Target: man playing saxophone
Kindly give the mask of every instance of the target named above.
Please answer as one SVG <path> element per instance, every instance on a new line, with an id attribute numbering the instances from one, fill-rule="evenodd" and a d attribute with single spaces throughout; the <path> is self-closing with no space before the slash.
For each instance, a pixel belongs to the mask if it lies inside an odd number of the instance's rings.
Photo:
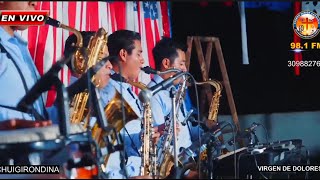
<path id="1" fill-rule="evenodd" d="M 137 117 L 139 121 L 131 120 L 126 114 L 126 125 L 120 132 L 120 134 L 124 135 L 124 146 L 127 162 L 126 164 L 127 168 L 127 176 L 135 178 L 151 178 L 148 176 L 139 177 L 140 173 L 141 156 L 140 155 L 139 149 L 141 145 L 140 133 L 141 129 L 141 121 L 143 111 L 143 107 L 136 94 L 132 90 L 132 84 L 111 79 L 110 82 L 102 91 L 101 97 L 105 106 L 111 103 L 115 97 L 117 93 L 120 93 L 124 100 L 129 106 Z M 141 39 L 140 34 L 136 32 L 127 30 L 119 30 L 112 33 L 108 38 L 108 45 L 110 56 L 114 56 L 118 58 L 110 60 L 113 66 L 114 73 L 121 74 L 124 80 L 132 82 L 137 78 L 139 74 L 144 61 L 142 54 Z M 120 164 L 120 156 L 119 151 L 111 154 L 108 160 L 106 173 L 107 172 L 110 178 L 124 178 Z M 155 140 L 159 137 L 159 133 L 156 132 L 158 128 L 153 128 L 156 133 L 152 136 Z"/>
<path id="2" fill-rule="evenodd" d="M 186 62 L 185 53 L 186 49 L 183 45 L 176 42 L 169 38 L 164 38 L 157 43 L 152 52 L 154 57 L 156 66 L 156 70 L 162 72 L 167 70 L 173 68 L 186 72 L 187 71 L 185 63 Z M 165 90 L 160 91 L 152 97 L 151 102 L 152 112 L 155 122 L 155 126 L 158 126 L 159 131 L 163 136 L 162 132 L 165 127 L 166 118 L 170 120 L 172 109 L 172 100 L 170 97 L 170 89 L 181 83 L 182 79 L 181 78 L 174 81 L 174 85 Z M 184 148 L 188 148 L 192 143 L 192 139 L 190 131 L 187 126 L 181 125 L 187 115 L 188 112 L 186 112 L 184 101 L 182 100 L 181 104 L 179 109 L 176 109 L 178 116 L 177 122 L 179 127 L 177 137 L 177 147 L 179 152 Z M 171 77 L 176 73 L 172 72 L 159 75 L 155 75 L 154 77 L 148 85 L 148 87 L 154 86 Z M 186 178 L 197 175 L 190 171 Z"/>
<path id="3" fill-rule="evenodd" d="M 67 39 L 65 43 L 65 46 L 63 54 L 66 57 L 73 56 L 72 60 L 67 63 L 67 65 L 71 73 L 70 82 L 71 85 L 81 77 L 81 74 L 77 73 L 72 66 L 72 61 L 75 61 L 74 57 L 74 53 L 77 49 L 76 45 L 78 40 L 75 34 L 71 34 Z M 98 70 L 98 71 L 95 75 L 95 81 L 92 83 L 95 83 L 96 87 L 101 90 L 103 88 L 109 83 L 110 77 L 110 73 L 112 68 L 112 64 L 108 60 L 103 67 Z M 96 33 L 96 31 L 81 31 L 80 33 L 82 37 L 83 43 L 83 47 L 87 48 L 90 42 L 90 39 L 94 37 Z M 73 152 L 77 152 L 73 154 L 75 158 L 81 158 L 83 154 L 78 150 L 80 149 L 79 144 L 72 144 L 69 149 Z M 109 54 L 108 47 L 107 49 L 106 43 L 105 45 L 102 52 L 100 53 L 98 58 L 103 58 L 108 56 Z M 91 117 L 90 122 L 90 124 L 94 124 L 96 120 L 95 117 Z"/>
<path id="4" fill-rule="evenodd" d="M 108 60 L 104 67 L 99 70 L 95 75 L 95 84 L 100 90 L 100 94 L 104 99 L 104 103 L 110 99 L 105 99 L 106 98 L 111 98 L 112 96 L 112 90 L 110 90 L 111 86 L 109 86 L 109 90 L 103 89 L 109 82 L 110 76 L 110 72 L 113 66 L 112 65 Z M 115 156 L 111 156 L 108 162 L 107 167 L 112 167 L 109 169 L 111 169 L 109 173 L 110 178 L 120 178 L 123 176 L 119 173 L 119 169 L 114 169 L 113 163 L 114 164 L 118 165 L 119 160 L 117 158 L 116 160 L 116 164 L 113 158 Z M 64 54 L 66 56 L 70 55 L 70 53 L 75 51 L 75 49 L 74 45 L 76 44 L 77 39 L 75 35 L 74 34 L 70 36 L 69 37 L 66 42 Z M 88 31 L 82 31 L 81 34 L 83 38 L 83 47 L 87 47 L 90 41 L 90 38 L 94 36 L 96 32 Z M 71 71 L 72 72 L 71 83 L 77 80 L 81 75 L 76 72 L 73 68 L 71 63 L 67 64 Z M 105 57 L 109 55 L 108 46 L 105 46 L 104 50 L 103 48 L 103 53 L 100 54 L 99 58 L 101 58 Z M 118 38 L 117 33 L 115 35 L 111 35 L 111 43 L 108 44 L 113 48 L 115 46 L 111 45 L 112 44 L 117 44 L 117 41 L 114 40 Z M 94 127 L 95 119 L 91 117 L 90 123 L 90 127 Z M 133 174 L 129 174 L 131 178 L 140 178 L 139 176 L 134 176 Z M 128 169 L 131 169 L 135 167 L 131 165 L 133 164 L 128 164 Z M 75 150 L 79 148 L 80 147 L 72 146 L 73 150 Z M 99 144 L 100 139 L 95 139 Z M 141 177 L 142 178 L 150 178 L 146 176 L 145 176 Z M 134 139 L 139 137 L 133 135 Z M 81 157 L 81 154 L 77 154 L 75 155 Z M 114 82 L 115 84 L 115 80 L 110 80 Z M 112 38 L 113 36 L 117 36 L 114 38 Z M 116 61 L 114 61 L 114 64 L 116 64 Z M 127 143 L 125 143 L 125 144 L 127 148 Z M 119 153 L 120 152 L 116 152 L 115 154 Z M 130 62 L 130 57 L 129 60 Z M 106 105 L 105 103 L 104 106 Z M 93 137 L 96 138 L 98 137 Z"/>

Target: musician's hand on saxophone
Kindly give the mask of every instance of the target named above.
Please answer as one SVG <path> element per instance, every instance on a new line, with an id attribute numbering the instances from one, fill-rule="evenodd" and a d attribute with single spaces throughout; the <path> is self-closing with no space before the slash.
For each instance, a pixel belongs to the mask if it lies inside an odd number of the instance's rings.
<path id="1" fill-rule="evenodd" d="M 160 137 L 161 136 L 159 131 L 157 130 L 159 130 L 158 127 L 153 127 L 153 130 L 154 134 L 152 135 L 153 141 L 155 144 L 159 141 Z"/>

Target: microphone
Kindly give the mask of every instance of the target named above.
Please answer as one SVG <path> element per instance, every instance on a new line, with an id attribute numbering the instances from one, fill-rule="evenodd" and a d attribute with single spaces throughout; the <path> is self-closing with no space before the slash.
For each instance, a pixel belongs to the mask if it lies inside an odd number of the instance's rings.
<path id="1" fill-rule="evenodd" d="M 168 88 L 169 86 L 173 84 L 174 81 L 184 75 L 185 75 L 185 72 L 180 71 L 180 72 L 176 74 L 172 77 L 167 79 L 156 85 L 148 89 L 143 89 L 145 90 L 140 91 L 139 95 L 139 99 L 142 103 L 146 103 L 146 102 L 150 101 L 151 97 L 161 90 Z"/>
<path id="2" fill-rule="evenodd" d="M 241 132 L 237 133 L 236 137 L 236 141 L 238 141 L 240 139 L 248 138 L 248 136 L 250 136 L 252 132 L 254 132 L 256 127 L 257 127 L 261 125 L 262 124 L 253 122 L 250 127 L 245 129 L 244 132 Z M 231 138 L 227 141 L 229 145 L 235 144 L 234 143 L 233 138 Z"/>
<path id="3" fill-rule="evenodd" d="M 73 97 L 74 95 L 83 91 L 86 89 L 87 89 L 88 82 L 88 78 L 92 78 L 105 64 L 109 59 L 114 58 L 113 56 L 109 56 L 102 59 L 93 66 L 89 68 L 86 72 L 87 73 L 82 74 L 82 75 L 79 79 L 69 86 L 68 85 L 67 90 L 69 97 Z M 88 76 L 89 74 L 89 77 Z"/>
<path id="4" fill-rule="evenodd" d="M 58 72 L 62 69 L 64 65 L 70 61 L 71 57 L 72 56 L 66 57 L 68 58 L 63 57 L 62 59 L 58 61 L 50 68 L 48 72 L 44 74 L 19 102 L 17 106 L 18 109 L 23 112 L 27 113 L 31 111 L 32 110 L 30 106 L 31 105 L 40 97 L 43 92 L 50 90 L 51 86 L 59 79 L 58 76 Z"/>
<path id="5" fill-rule="evenodd" d="M 217 127 L 218 127 L 213 133 L 215 138 L 216 138 L 221 135 L 223 131 L 222 130 L 230 124 L 224 121 L 221 122 L 217 123 Z M 220 126 L 223 125 L 222 127 Z"/>
<path id="6" fill-rule="evenodd" d="M 144 66 L 146 67 L 142 67 L 141 70 L 145 72 L 147 74 L 160 74 L 160 71 L 158 71 L 154 69 L 149 66 Z"/>
<path id="7" fill-rule="evenodd" d="M 261 125 L 262 124 L 253 122 L 250 127 L 245 129 L 244 132 L 239 133 L 239 137 L 244 138 L 251 134 L 251 133 L 255 131 L 255 128 Z"/>
<path id="8" fill-rule="evenodd" d="M 174 68 L 172 68 L 162 72 L 160 71 L 158 71 L 154 69 L 149 66 L 146 66 L 140 69 L 145 72 L 147 74 L 157 74 L 159 75 L 168 73 L 173 72 L 181 72 L 181 70 Z"/>
<path id="9" fill-rule="evenodd" d="M 188 121 L 189 123 L 190 122 L 193 127 L 200 125 L 200 126 L 204 131 L 208 132 L 209 130 L 209 129 L 204 122 L 200 121 L 198 121 L 194 118 L 196 117 L 191 116 L 186 120 L 185 120 L 186 122 L 183 121 L 181 124 L 183 125 L 183 126 L 187 124 Z"/>
<path id="10" fill-rule="evenodd" d="M 207 132 L 209 131 L 213 131 L 214 137 L 217 137 L 221 135 L 222 134 L 222 130 L 229 125 L 228 123 L 224 121 L 220 122 L 218 122 L 216 127 L 211 129 L 209 129 L 205 123 L 201 121 L 198 121 L 194 118 L 196 117 L 190 116 L 189 118 L 181 123 L 182 125 L 186 125 L 187 123 L 185 122 L 190 122 L 193 127 L 200 125 L 200 126 L 203 130 Z M 220 126 L 223 125 L 222 127 Z"/>
<path id="11" fill-rule="evenodd" d="M 192 115 L 187 121 L 191 122 L 192 124 L 192 126 L 197 126 L 199 122 L 200 124 L 201 125 L 205 126 L 206 129 L 208 129 L 208 128 L 205 123 L 201 121 L 197 121 Z M 217 123 L 214 129 L 217 128 L 217 129 L 221 129 L 221 130 L 225 128 L 225 127 L 229 125 L 227 122 L 223 121 L 221 122 L 217 122 Z M 222 127 L 220 126 L 223 125 Z"/>

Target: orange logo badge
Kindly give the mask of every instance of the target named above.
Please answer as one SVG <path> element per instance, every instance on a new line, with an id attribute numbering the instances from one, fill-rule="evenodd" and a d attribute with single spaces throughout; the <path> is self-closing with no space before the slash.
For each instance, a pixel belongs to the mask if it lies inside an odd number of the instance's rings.
<path id="1" fill-rule="evenodd" d="M 319 31 L 319 22 L 320 22 L 319 18 L 317 14 L 311 11 L 302 11 L 296 15 L 293 21 L 293 28 L 296 34 L 300 37 L 304 39 L 311 39 L 318 35 Z"/>

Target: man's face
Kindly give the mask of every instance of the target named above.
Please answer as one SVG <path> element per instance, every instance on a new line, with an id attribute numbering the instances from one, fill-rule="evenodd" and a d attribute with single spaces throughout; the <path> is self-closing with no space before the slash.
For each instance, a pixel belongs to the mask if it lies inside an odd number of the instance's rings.
<path id="1" fill-rule="evenodd" d="M 171 68 L 173 68 L 178 69 L 184 72 L 188 71 L 187 70 L 186 65 L 186 59 L 185 52 L 179 49 L 177 50 L 178 56 L 179 57 L 176 57 L 171 65 L 170 69 Z M 182 80 L 182 78 L 179 78 L 173 82 L 175 85 L 180 83 Z M 176 73 L 171 74 L 173 75 Z"/>
<path id="2" fill-rule="evenodd" d="M 108 62 L 97 72 L 95 76 L 96 80 L 95 84 L 98 85 L 99 88 L 103 88 L 109 83 L 111 70 L 112 68 L 112 63 L 111 65 L 110 61 L 106 61 Z"/>
<path id="3" fill-rule="evenodd" d="M 37 3 L 36 1 L 3 1 L 2 5 L 1 3 L 0 5 L 0 9 L 3 10 L 35 10 L 35 5 L 36 7 Z M 24 30 L 28 28 L 28 26 L 12 26 L 12 29 L 19 30 Z"/>
<path id="4" fill-rule="evenodd" d="M 124 69 L 125 72 L 126 70 L 127 77 L 129 80 L 134 81 L 138 76 L 140 72 L 141 68 L 144 63 L 144 58 L 143 60 L 142 52 L 141 41 L 137 40 L 134 40 L 134 47 L 135 47 L 130 55 L 127 53 L 125 61 L 125 63 L 123 63 Z"/>
<path id="5" fill-rule="evenodd" d="M 107 61 L 107 62 L 96 74 L 96 78 L 98 82 L 96 82 L 96 84 L 99 83 L 99 88 L 103 88 L 104 87 L 109 83 L 111 70 L 113 68 L 111 63 L 109 62 L 111 61 Z M 103 58 L 109 56 L 109 53 L 107 45 L 105 45 L 102 50 L 103 51 L 99 54 L 99 58 Z"/>

